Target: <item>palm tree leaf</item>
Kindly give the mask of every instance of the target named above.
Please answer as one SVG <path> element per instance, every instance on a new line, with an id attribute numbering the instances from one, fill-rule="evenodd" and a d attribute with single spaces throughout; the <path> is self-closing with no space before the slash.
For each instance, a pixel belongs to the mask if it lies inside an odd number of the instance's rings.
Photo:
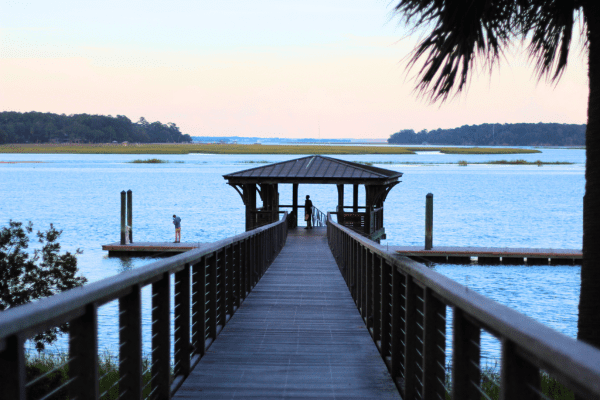
<path id="1" fill-rule="evenodd" d="M 539 77 L 554 70 L 553 79 L 557 79 L 566 66 L 575 19 L 574 15 L 579 6 L 578 0 L 400 0 L 394 11 L 410 26 L 416 28 L 431 28 L 430 33 L 421 41 L 412 54 L 409 67 L 415 67 L 419 60 L 425 60 L 419 70 L 419 81 L 416 89 L 433 101 L 446 100 L 453 91 L 457 93 L 464 89 L 468 82 L 469 74 L 478 58 L 488 64 L 491 69 L 499 60 L 500 56 L 516 37 L 531 41 L 528 47 L 530 56 L 534 59 Z"/>

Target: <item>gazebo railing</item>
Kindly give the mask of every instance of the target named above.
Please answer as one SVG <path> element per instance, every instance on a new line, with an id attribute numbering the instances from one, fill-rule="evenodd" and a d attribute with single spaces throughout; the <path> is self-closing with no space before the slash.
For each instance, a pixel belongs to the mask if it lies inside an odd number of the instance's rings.
<path id="1" fill-rule="evenodd" d="M 541 379 L 550 376 L 584 399 L 600 399 L 600 350 L 566 336 L 508 307 L 499 304 L 440 274 L 413 260 L 390 253 L 382 246 L 333 221 L 329 215 L 327 229 L 329 245 L 364 321 L 404 400 L 451 398 L 457 400 L 490 398 L 485 392 L 486 387 L 500 394 L 500 400 L 549 398 L 542 392 Z M 481 337 L 485 332 L 497 338 L 501 346 L 500 379 L 487 375 L 481 363 Z M 451 342 L 451 377 L 447 377 L 446 342 Z M 447 321 L 452 317 L 452 329 L 447 333 Z"/>
<path id="2" fill-rule="evenodd" d="M 197 249 L 132 270 L 62 293 L 31 303 L 0 312 L 0 399 L 25 400 L 30 389 L 41 377 L 28 382 L 26 376 L 25 340 L 49 328 L 68 323 L 69 350 L 67 360 L 63 366 L 68 365 L 69 379 L 42 398 L 48 398 L 60 390 L 67 390 L 71 399 L 83 400 L 105 398 L 99 391 L 98 360 L 98 307 L 113 301 L 118 301 L 120 313 L 114 330 L 119 332 L 119 362 L 118 399 L 141 399 L 143 391 L 149 392 L 148 398 L 169 399 L 186 378 L 195 364 L 199 362 L 225 325 L 263 275 L 285 243 L 287 236 L 287 213 L 280 221 L 211 244 L 201 249 Z M 142 299 L 141 290 L 146 286 L 152 287 L 151 312 L 151 349 L 149 370 L 143 371 Z M 146 386 L 142 386 L 142 379 L 148 372 L 151 377 Z M 172 279 L 174 279 L 174 294 L 170 293 Z"/>
<path id="3" fill-rule="evenodd" d="M 322 211 L 315 207 L 313 207 L 312 218 L 312 225 L 315 226 L 323 227 L 327 225 L 327 218 L 326 214 L 322 212 Z"/>

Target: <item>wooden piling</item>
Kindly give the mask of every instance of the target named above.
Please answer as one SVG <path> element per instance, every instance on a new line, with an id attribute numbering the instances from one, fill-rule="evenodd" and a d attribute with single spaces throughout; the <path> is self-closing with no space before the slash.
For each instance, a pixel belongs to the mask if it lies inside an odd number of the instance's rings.
<path id="1" fill-rule="evenodd" d="M 425 250 L 432 250 L 432 240 L 433 218 L 433 194 L 429 192 L 426 196 L 426 204 L 425 227 Z"/>
<path id="2" fill-rule="evenodd" d="M 121 230 L 120 241 L 121 245 L 125 245 L 126 243 L 126 192 L 122 190 L 121 195 Z"/>
<path id="3" fill-rule="evenodd" d="M 127 194 L 127 226 L 129 226 L 129 242 L 133 244 L 132 235 L 132 191 L 128 189 Z"/>

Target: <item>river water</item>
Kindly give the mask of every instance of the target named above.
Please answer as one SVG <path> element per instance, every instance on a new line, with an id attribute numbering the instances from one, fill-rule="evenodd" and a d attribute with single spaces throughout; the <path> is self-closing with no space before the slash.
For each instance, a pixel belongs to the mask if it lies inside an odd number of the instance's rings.
<path id="1" fill-rule="evenodd" d="M 34 229 L 46 229 L 52 223 L 64 232 L 60 240 L 64 250 L 83 249 L 83 254 L 78 257 L 80 272 L 92 282 L 153 262 L 151 258 L 108 258 L 100 245 L 118 241 L 120 218 L 120 191 L 133 190 L 133 235 L 135 241 L 173 241 L 172 214 L 182 217 L 182 242 L 210 242 L 244 232 L 244 212 L 242 200 L 235 190 L 226 184 L 223 175 L 236 171 L 300 157 L 281 155 L 116 155 L 0 154 L 0 162 L 35 161 L 40 163 L 0 163 L 0 221 L 4 227 L 9 219 L 34 222 Z M 403 172 L 402 182 L 391 191 L 385 203 L 385 224 L 389 245 L 423 245 L 425 197 L 430 192 L 434 194 L 434 245 L 508 247 L 581 248 L 582 232 L 582 202 L 584 193 L 585 151 L 577 149 L 543 149 L 541 154 L 497 155 L 449 155 L 427 152 L 414 155 L 347 155 L 334 157 L 350 161 L 374 162 L 376 166 Z M 435 265 L 435 270 L 499 302 L 507 305 L 571 337 L 576 337 L 576 326 L 580 268 L 576 266 L 485 266 Z M 111 303 L 99 309 L 100 348 L 115 352 L 118 334 L 114 328 L 117 316 L 117 303 Z M 309 193 L 315 206 L 324 212 L 336 210 L 337 196 L 335 185 L 300 185 L 299 198 Z M 469 165 L 465 167 L 449 163 L 515 159 L 573 162 L 569 165 Z M 280 185 L 280 204 L 291 204 L 291 185 Z M 484 351 L 487 357 L 497 358 L 497 350 L 492 340 L 484 338 Z M 131 164 L 132 159 L 160 158 L 171 162 L 164 164 Z M 144 294 L 145 336 L 149 328 L 148 290 Z M 352 190 L 348 186 L 344 203 L 351 204 Z M 54 348 L 61 350 L 66 344 L 60 340 Z M 361 189 L 358 200 L 364 204 L 364 193 Z"/>

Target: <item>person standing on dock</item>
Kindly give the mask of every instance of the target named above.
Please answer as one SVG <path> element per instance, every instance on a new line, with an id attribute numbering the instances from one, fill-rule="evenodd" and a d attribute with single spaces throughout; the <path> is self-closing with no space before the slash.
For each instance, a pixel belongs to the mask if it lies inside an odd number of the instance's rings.
<path id="1" fill-rule="evenodd" d="M 181 239 L 181 218 L 176 216 L 177 215 L 173 215 L 173 223 L 175 226 L 175 239 L 174 243 L 179 243 Z"/>
<path id="2" fill-rule="evenodd" d="M 306 196 L 305 205 L 305 219 L 307 223 L 307 225 L 305 229 L 312 229 L 312 209 L 313 207 L 312 202 L 309 195 Z"/>

